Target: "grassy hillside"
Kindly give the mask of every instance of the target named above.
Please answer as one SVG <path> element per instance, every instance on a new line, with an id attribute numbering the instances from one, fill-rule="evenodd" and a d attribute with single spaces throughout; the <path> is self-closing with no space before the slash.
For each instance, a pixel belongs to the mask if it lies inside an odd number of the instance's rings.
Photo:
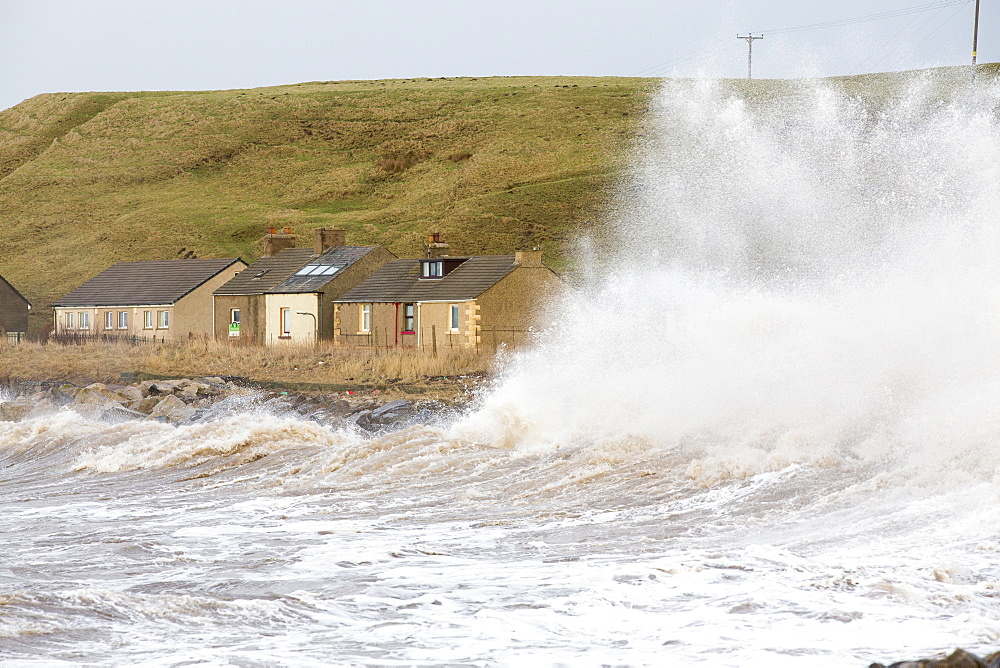
<path id="1" fill-rule="evenodd" d="M 111 264 L 121 260 L 238 256 L 252 262 L 260 253 L 259 240 L 269 225 L 291 225 L 308 246 L 312 227 L 345 227 L 350 243 L 381 244 L 403 257 L 419 253 L 424 234 L 440 229 L 455 253 L 502 253 L 539 245 L 555 268 L 565 267 L 570 241 L 589 223 L 601 220 L 659 81 L 633 78 L 499 77 L 310 83 L 262 89 L 198 92 L 42 94 L 0 114 L 0 271 L 35 304 L 32 327 L 38 332 L 50 323 L 47 304 Z M 874 113 L 912 84 L 914 72 L 831 78 L 825 84 L 863 101 Z M 809 90 L 796 81 L 730 80 L 721 83 L 752 105 L 771 106 Z M 967 94 L 972 78 L 970 68 L 960 66 L 916 74 L 942 98 Z M 982 81 L 998 76 L 996 64 L 979 66 Z"/>
<path id="2" fill-rule="evenodd" d="M 117 260 L 170 259 L 193 251 L 197 257 L 239 256 L 251 261 L 259 255 L 259 240 L 268 225 L 290 225 L 309 244 L 309 230 L 322 226 L 345 226 L 351 243 L 383 244 L 401 256 L 418 253 L 423 235 L 437 228 L 458 253 L 499 253 L 539 245 L 559 267 L 566 242 L 582 223 L 597 219 L 657 82 L 647 79 L 514 77 L 310 83 L 262 89 L 203 92 L 54 94 L 38 96 L 0 114 L 0 271 L 36 305 L 33 328 L 48 326 L 47 304 Z"/>

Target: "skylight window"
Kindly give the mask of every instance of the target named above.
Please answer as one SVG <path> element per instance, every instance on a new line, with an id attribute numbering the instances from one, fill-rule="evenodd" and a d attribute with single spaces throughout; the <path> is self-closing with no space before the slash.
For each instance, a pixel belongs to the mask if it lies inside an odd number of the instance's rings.
<path id="1" fill-rule="evenodd" d="M 329 276 L 335 274 L 342 268 L 338 266 L 328 265 L 307 265 L 296 272 L 295 276 Z"/>

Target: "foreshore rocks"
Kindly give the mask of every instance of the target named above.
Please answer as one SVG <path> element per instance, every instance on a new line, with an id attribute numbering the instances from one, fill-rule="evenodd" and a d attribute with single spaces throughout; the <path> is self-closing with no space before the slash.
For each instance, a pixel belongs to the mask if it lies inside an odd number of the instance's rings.
<path id="1" fill-rule="evenodd" d="M 974 655 L 961 649 L 956 649 L 953 653 L 942 659 L 924 659 L 891 663 L 887 666 L 881 663 L 870 664 L 869 668 L 1000 668 L 1000 652 L 993 653 L 983 658 Z"/>
<path id="2" fill-rule="evenodd" d="M 357 428 L 371 434 L 392 431 L 412 424 L 432 421 L 458 409 L 441 401 L 416 401 L 397 399 L 386 402 L 381 396 L 359 395 L 352 392 L 314 395 L 258 389 L 243 378 L 213 376 L 190 379 L 148 380 L 119 385 L 96 383 L 81 387 L 69 383 L 25 382 L 8 387 L 8 400 L 0 402 L 0 421 L 20 421 L 38 414 L 65 407 L 92 418 L 113 422 L 132 420 L 151 420 L 182 424 L 240 412 L 244 413 L 256 411 L 278 416 L 294 416 L 335 427 Z"/>

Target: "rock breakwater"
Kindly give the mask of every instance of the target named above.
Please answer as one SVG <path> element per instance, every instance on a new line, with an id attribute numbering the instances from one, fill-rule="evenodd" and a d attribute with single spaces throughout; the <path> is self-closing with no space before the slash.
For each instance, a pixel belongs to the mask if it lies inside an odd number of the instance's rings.
<path id="1" fill-rule="evenodd" d="M 120 384 L 93 383 L 82 387 L 70 383 L 22 382 L 8 386 L 7 400 L 0 402 L 0 421 L 19 421 L 54 410 L 72 410 L 96 419 L 112 422 L 131 420 L 151 420 L 180 424 L 195 422 L 230 412 L 259 410 L 270 414 L 299 417 L 333 427 L 352 426 L 365 432 L 378 433 L 395 430 L 419 422 L 431 422 L 460 410 L 461 405 L 437 400 L 415 401 L 378 394 L 360 395 L 353 392 L 313 394 L 266 390 L 252 386 L 245 378 L 212 376 L 207 377 L 161 380 L 149 380 Z"/>
<path id="2" fill-rule="evenodd" d="M 1000 652 L 993 653 L 983 658 L 977 656 L 962 649 L 957 649 L 951 654 L 941 659 L 923 659 L 891 663 L 887 666 L 881 663 L 873 663 L 868 668 L 1000 668 Z"/>

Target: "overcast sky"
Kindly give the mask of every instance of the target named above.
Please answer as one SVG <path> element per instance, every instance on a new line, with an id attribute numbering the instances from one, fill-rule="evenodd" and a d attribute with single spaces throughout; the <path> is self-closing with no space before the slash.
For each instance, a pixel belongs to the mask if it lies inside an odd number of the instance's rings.
<path id="1" fill-rule="evenodd" d="M 763 31 L 764 39 L 753 43 L 755 78 L 820 76 L 965 64 L 970 61 L 975 0 L 701 0 L 155 0 L 0 0 L 0 110 L 42 92 L 225 89 L 325 80 L 494 75 L 746 76 L 747 43 L 735 35 Z M 1000 0 L 981 0 L 979 63 L 1000 61 Z M 930 6 L 932 10 L 832 27 L 785 32 L 780 30 Z"/>

